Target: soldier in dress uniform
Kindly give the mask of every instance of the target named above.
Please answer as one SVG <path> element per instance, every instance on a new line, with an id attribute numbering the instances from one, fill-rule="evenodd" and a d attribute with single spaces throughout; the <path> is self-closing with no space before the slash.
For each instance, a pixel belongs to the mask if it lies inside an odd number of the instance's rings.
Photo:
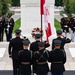
<path id="1" fill-rule="evenodd" d="M 72 29 L 72 33 L 73 31 L 72 36 L 72 41 L 75 42 L 75 18 L 73 24 Z"/>
<path id="2" fill-rule="evenodd" d="M 57 38 L 53 39 L 52 42 L 52 50 L 55 48 L 54 43 L 54 41 L 58 39 L 59 40 L 61 41 L 61 45 L 60 48 L 64 50 L 64 46 L 66 43 L 70 43 L 72 41 L 70 39 L 65 37 L 62 35 L 62 31 L 61 30 L 57 30 L 56 32 L 57 34 Z"/>
<path id="3" fill-rule="evenodd" d="M 70 22 L 70 28 L 71 30 L 74 22 L 74 15 L 71 15 Z"/>
<path id="4" fill-rule="evenodd" d="M 66 18 L 65 21 L 64 25 L 65 23 L 64 28 L 65 37 L 67 37 L 69 32 L 70 20 L 69 22 L 68 18 Z"/>
<path id="5" fill-rule="evenodd" d="M 70 21 L 72 24 L 74 21 L 74 16 L 75 15 L 71 14 Z"/>
<path id="6" fill-rule="evenodd" d="M 71 14 L 70 22 L 69 29 L 71 37 L 71 40 L 74 41 L 73 33 L 73 29 L 74 19 L 74 14 Z"/>
<path id="7" fill-rule="evenodd" d="M 18 57 L 19 63 L 19 70 L 21 75 L 31 75 L 31 70 L 32 58 L 32 51 L 28 50 L 28 49 L 30 42 L 27 38 L 26 40 L 23 40 L 23 50 L 19 51 Z"/>
<path id="8" fill-rule="evenodd" d="M 41 34 L 36 34 L 35 37 L 35 42 L 32 42 L 30 46 L 30 50 L 32 50 L 34 52 L 39 50 L 38 46 L 38 42 L 40 42 L 41 38 Z M 49 47 L 50 45 L 47 41 L 43 41 L 45 42 L 45 48 Z"/>
<path id="9" fill-rule="evenodd" d="M 67 37 L 67 35 L 69 31 L 69 26 L 70 22 L 67 17 L 68 16 L 63 15 L 63 19 L 62 17 L 60 24 L 61 22 L 61 27 L 63 31 L 65 37 Z"/>
<path id="10" fill-rule="evenodd" d="M 32 42 L 30 46 L 30 50 L 34 53 L 34 52 L 39 50 L 38 46 L 38 42 L 40 42 L 41 38 L 41 34 L 36 34 L 35 37 L 35 42 Z M 36 66 L 35 60 L 33 63 L 33 72 L 35 72 Z M 43 41 L 45 42 L 45 48 L 50 46 L 50 45 L 47 41 Z"/>
<path id="11" fill-rule="evenodd" d="M 61 24 L 61 28 L 64 32 L 63 28 L 64 30 L 64 25 L 65 19 L 64 15 L 61 19 L 60 24 Z"/>
<path id="12" fill-rule="evenodd" d="M 35 38 L 36 41 L 31 43 L 30 48 L 30 49 L 33 53 L 34 54 L 34 52 L 39 50 L 38 46 L 38 42 L 40 42 L 41 38 L 41 34 L 37 34 L 36 33 Z M 33 67 L 32 65 L 33 69 L 33 73 L 35 73 L 36 66 L 36 62 L 34 60 L 34 56 L 33 57 Z"/>
<path id="13" fill-rule="evenodd" d="M 48 61 L 49 57 L 49 51 L 45 49 L 45 42 L 38 42 L 39 51 L 36 51 L 34 54 L 34 59 L 36 62 L 36 71 L 35 71 L 37 75 L 47 75 L 49 71 Z"/>
<path id="14" fill-rule="evenodd" d="M 0 41 L 3 41 L 4 30 L 5 24 L 5 20 L 1 13 L 0 14 Z"/>
<path id="15" fill-rule="evenodd" d="M 63 75 L 63 73 L 65 70 L 64 63 L 65 65 L 66 59 L 66 54 L 64 50 L 60 48 L 62 44 L 63 43 L 59 40 L 55 40 L 54 42 L 54 46 L 55 48 L 51 51 L 50 52 L 49 56 L 49 60 L 51 63 L 51 74 L 54 75 Z"/>
<path id="16" fill-rule="evenodd" d="M 14 20 L 11 16 L 13 15 L 10 13 L 9 13 L 6 20 L 5 21 L 5 27 L 6 37 L 7 41 L 10 41 L 11 37 L 12 39 L 12 34 L 14 26 Z"/>
<path id="17" fill-rule="evenodd" d="M 23 50 L 23 41 L 22 43 L 23 39 L 20 38 L 21 33 L 21 29 L 20 31 L 19 29 L 15 31 L 15 33 L 16 37 L 11 40 L 10 41 L 8 49 L 9 57 L 12 58 L 13 68 L 13 75 L 18 75 L 18 52 L 21 50 Z"/>

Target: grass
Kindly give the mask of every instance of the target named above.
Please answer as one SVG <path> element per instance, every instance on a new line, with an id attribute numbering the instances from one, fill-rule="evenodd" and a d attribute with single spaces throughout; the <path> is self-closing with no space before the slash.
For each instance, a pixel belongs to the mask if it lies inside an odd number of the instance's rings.
<path id="1" fill-rule="evenodd" d="M 18 19 L 15 23 L 13 32 L 13 34 L 15 30 L 20 28 L 21 24 L 20 20 L 22 19 Z"/>
<path id="2" fill-rule="evenodd" d="M 54 25 L 56 29 L 56 30 L 61 29 L 61 27 L 60 22 L 55 19 L 54 20 Z"/>

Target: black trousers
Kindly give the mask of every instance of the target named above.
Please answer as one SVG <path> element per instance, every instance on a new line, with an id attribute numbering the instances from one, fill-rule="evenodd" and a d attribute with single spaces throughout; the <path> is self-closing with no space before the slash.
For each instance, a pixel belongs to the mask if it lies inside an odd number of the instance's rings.
<path id="1" fill-rule="evenodd" d="M 13 65 L 13 75 L 20 75 L 19 70 L 19 68 L 18 59 L 12 59 Z"/>
<path id="2" fill-rule="evenodd" d="M 12 37 L 12 28 L 9 28 L 9 31 L 5 30 L 6 34 L 6 40 L 9 41 L 10 41 L 10 40 Z"/>
<path id="3" fill-rule="evenodd" d="M 0 27 L 0 41 L 3 41 L 4 29 L 5 28 Z"/>

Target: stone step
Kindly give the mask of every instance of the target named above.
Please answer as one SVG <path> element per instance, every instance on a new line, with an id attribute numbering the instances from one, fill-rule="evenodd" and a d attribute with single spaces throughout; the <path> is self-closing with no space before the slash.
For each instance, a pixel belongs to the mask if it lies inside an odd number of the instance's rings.
<path id="1" fill-rule="evenodd" d="M 13 74 L 12 70 L 3 70 L 1 71 L 0 69 L 0 75 L 13 75 Z M 75 75 L 75 71 L 70 71 L 72 70 L 64 72 L 64 75 Z M 48 74 L 49 75 L 51 75 L 50 71 Z M 32 73 L 31 75 L 33 75 Z M 36 75 L 35 73 L 34 75 Z"/>

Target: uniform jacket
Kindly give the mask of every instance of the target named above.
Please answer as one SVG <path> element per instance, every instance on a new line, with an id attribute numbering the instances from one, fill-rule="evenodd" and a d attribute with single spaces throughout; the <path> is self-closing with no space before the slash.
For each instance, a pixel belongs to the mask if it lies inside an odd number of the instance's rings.
<path id="1" fill-rule="evenodd" d="M 60 24 L 61 22 L 61 27 L 63 30 L 64 33 L 65 31 L 66 29 L 66 32 L 69 32 L 69 27 L 70 21 L 68 19 L 62 18 Z M 66 26 L 68 27 L 65 27 Z"/>
<path id="2" fill-rule="evenodd" d="M 74 23 L 74 18 L 70 18 L 70 27 L 72 31 L 72 27 Z"/>
<path id="3" fill-rule="evenodd" d="M 38 50 L 40 51 L 36 51 L 34 54 L 34 59 L 36 62 L 36 73 L 39 74 L 37 73 L 41 74 L 44 73 L 48 73 L 49 69 L 47 61 L 49 58 L 49 52 L 46 50 Z M 40 63 L 44 63 L 42 62 L 47 62 L 44 64 L 37 64 Z"/>
<path id="4" fill-rule="evenodd" d="M 30 50 L 34 52 L 39 50 L 38 46 L 38 42 L 41 42 L 39 41 L 34 41 L 36 42 L 32 42 L 30 46 Z"/>
<path id="5" fill-rule="evenodd" d="M 60 48 L 64 50 L 64 46 L 66 43 L 70 43 L 72 41 L 70 39 L 66 38 L 57 37 L 56 39 L 53 39 L 52 44 L 52 51 L 54 48 L 54 41 L 56 40 L 60 40 L 61 42 L 61 47 Z"/>
<path id="6" fill-rule="evenodd" d="M 32 42 L 30 46 L 30 50 L 32 50 L 34 52 L 39 50 L 38 46 L 38 42 L 41 42 L 39 41 L 34 41 L 36 42 Z M 49 47 L 51 45 L 45 41 L 44 40 L 45 44 L 45 48 Z"/>
<path id="7" fill-rule="evenodd" d="M 66 54 L 64 50 L 60 49 L 55 49 L 51 51 L 50 52 L 49 60 L 51 63 L 51 72 L 57 73 L 65 71 L 64 65 L 66 61 Z"/>
<path id="8" fill-rule="evenodd" d="M 5 30 L 7 33 L 8 24 L 10 26 L 9 29 L 10 32 L 12 32 L 14 25 L 14 19 L 12 18 L 8 19 L 8 17 L 5 21 Z"/>
<path id="9" fill-rule="evenodd" d="M 12 58 L 15 59 L 17 59 L 18 56 L 18 52 L 23 49 L 23 44 L 22 41 L 24 40 L 19 37 L 17 37 L 11 40 L 10 41 L 8 50 L 9 54 L 12 54 Z"/>
<path id="10" fill-rule="evenodd" d="M 5 25 L 5 18 L 2 17 L 2 19 L 0 19 L 0 31 L 2 31 L 4 29 Z"/>
<path id="11" fill-rule="evenodd" d="M 32 52 L 27 49 L 25 49 L 20 51 L 19 52 L 18 57 L 19 63 L 19 67 L 22 74 L 25 75 L 25 73 L 31 73 L 31 69 L 32 59 Z M 20 64 L 23 62 L 29 62 L 29 64 Z"/>
<path id="12" fill-rule="evenodd" d="M 75 32 L 75 19 L 72 26 L 73 27 L 71 27 L 73 32 Z"/>

